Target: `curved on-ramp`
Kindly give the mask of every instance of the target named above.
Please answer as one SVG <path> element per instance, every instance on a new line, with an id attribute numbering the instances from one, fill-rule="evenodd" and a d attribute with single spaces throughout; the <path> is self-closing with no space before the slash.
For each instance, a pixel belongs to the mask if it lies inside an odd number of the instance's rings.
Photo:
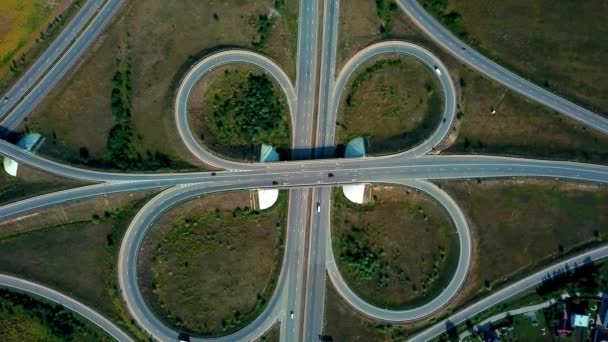
<path id="1" fill-rule="evenodd" d="M 401 41 L 386 41 L 369 46 L 358 52 L 347 62 L 340 72 L 331 95 L 331 99 L 329 107 L 329 113 L 333 120 L 327 120 L 329 124 L 333 124 L 337 115 L 341 98 L 349 81 L 361 65 L 370 60 L 379 56 L 393 54 L 413 57 L 427 67 L 430 71 L 439 81 L 441 85 L 444 99 L 443 108 L 443 113 L 435 131 L 421 143 L 402 152 L 374 158 L 398 158 L 419 157 L 431 151 L 443 141 L 449 133 L 456 116 L 456 90 L 452 79 L 447 68 L 440 59 L 427 50 L 417 45 Z M 435 71 L 435 67 L 439 70 L 440 75 Z"/>
<path id="2" fill-rule="evenodd" d="M 294 131 L 294 114 L 296 110 L 296 92 L 286 73 L 274 62 L 267 57 L 251 51 L 243 50 L 229 50 L 210 55 L 193 66 L 182 81 L 177 92 L 175 103 L 175 118 L 179 134 L 189 151 L 204 163 L 218 168 L 240 170 L 259 168 L 261 165 L 226 160 L 214 154 L 202 146 L 194 136 L 189 126 L 188 119 L 188 102 L 192 89 L 203 76 L 214 69 L 228 64 L 243 63 L 253 65 L 271 76 L 279 85 L 286 96 L 290 113 L 292 131 Z M 291 138 L 294 139 L 294 133 Z"/>
<path id="3" fill-rule="evenodd" d="M 0 274 L 0 287 L 6 287 L 29 293 L 46 299 L 50 301 L 61 305 L 75 312 L 96 325 L 118 341 L 133 341 L 133 339 L 101 314 L 87 306 L 66 295 L 37 283 L 4 274 Z"/>
<path id="4" fill-rule="evenodd" d="M 469 228 L 465 216 L 451 197 L 437 186 L 427 181 L 419 180 L 408 180 L 406 181 L 394 181 L 393 184 L 405 185 L 425 192 L 442 204 L 449 214 L 457 229 L 460 246 L 459 259 L 455 273 L 448 285 L 439 295 L 427 303 L 411 309 L 401 310 L 390 310 L 377 307 L 366 302 L 351 290 L 339 272 L 335 259 L 331 242 L 331 231 L 327 229 L 327 272 L 338 293 L 353 307 L 361 313 L 371 318 L 387 322 L 406 322 L 420 319 L 430 315 L 448 304 L 461 287 L 466 277 L 471 257 L 471 238 Z"/>
<path id="5" fill-rule="evenodd" d="M 121 244 L 118 263 L 118 278 L 123 298 L 131 315 L 143 329 L 147 331 L 151 336 L 160 341 L 177 341 L 179 333 L 162 323 L 148 307 L 139 289 L 137 274 L 137 261 L 140 248 L 148 230 L 160 215 L 175 205 L 196 197 L 216 192 L 238 190 L 233 186 L 211 186 L 196 184 L 197 185 L 175 187 L 164 191 L 146 204 L 137 214 L 128 227 Z M 281 306 L 287 267 L 287 256 L 284 255 L 281 271 L 275 290 L 264 311 L 252 322 L 246 327 L 230 335 L 213 338 L 204 338 L 192 337 L 191 341 L 251 341 L 260 337 L 271 328 L 281 315 Z M 289 252 L 286 248 L 285 254 Z"/>
<path id="6" fill-rule="evenodd" d="M 592 112 L 542 88 L 499 65 L 475 50 L 456 37 L 440 23 L 436 20 L 415 0 L 395 0 L 399 5 L 418 27 L 428 34 L 431 38 L 451 54 L 463 62 L 490 78 L 506 86 L 512 90 L 546 106 L 564 114 L 573 119 L 583 124 L 593 128 L 608 135 L 608 119 Z"/>

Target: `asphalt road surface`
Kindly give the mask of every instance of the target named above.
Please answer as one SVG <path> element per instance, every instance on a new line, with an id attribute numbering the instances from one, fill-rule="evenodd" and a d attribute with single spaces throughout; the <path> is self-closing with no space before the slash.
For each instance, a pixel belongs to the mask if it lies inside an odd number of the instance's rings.
<path id="1" fill-rule="evenodd" d="M 189 126 L 188 109 L 188 102 L 192 90 L 199 80 L 209 72 L 216 68 L 229 64 L 242 63 L 256 66 L 274 79 L 285 93 L 292 120 L 292 140 L 297 140 L 296 128 L 301 126 L 296 125 L 294 121 L 294 115 L 297 105 L 295 90 L 289 78 L 278 65 L 268 58 L 257 53 L 245 50 L 231 50 L 217 53 L 205 58 L 190 69 L 181 83 L 176 95 L 175 108 L 175 118 L 179 134 L 182 140 L 193 155 L 206 164 L 214 167 L 226 169 L 252 169 L 260 166 L 242 162 L 232 161 L 224 159 L 205 148 L 199 143 Z"/>
<path id="2" fill-rule="evenodd" d="M 608 257 L 608 246 L 602 246 L 550 266 L 534 274 L 516 282 L 478 301 L 472 305 L 466 308 L 461 310 L 429 328 L 416 335 L 411 339 L 414 341 L 428 341 L 444 333 L 447 329 L 464 322 L 485 310 L 506 300 L 528 289 L 532 289 L 545 280 L 555 276 L 567 270 L 571 270 L 584 264 L 602 259 Z"/>
<path id="3" fill-rule="evenodd" d="M 395 0 L 418 27 L 426 33 L 437 43 L 451 54 L 471 67 L 490 78 L 506 86 L 512 90 L 574 119 L 605 134 L 608 134 L 608 119 L 592 112 L 542 88 L 499 65 L 475 50 L 457 38 L 438 22 L 415 0 Z"/>
<path id="4" fill-rule="evenodd" d="M 79 11 L 73 25 L 66 26 L 71 31 L 63 31 L 60 36 L 62 40 L 56 41 L 51 45 L 52 50 L 43 59 L 39 58 L 30 69 L 13 88 L 9 89 L 10 96 L 6 108 L 11 104 L 16 105 L 0 123 L 5 130 L 13 130 L 35 107 L 52 89 L 66 72 L 73 66 L 111 20 L 122 4 L 123 0 L 108 0 L 99 8 L 100 0 L 94 0 L 95 5 L 86 3 L 84 8 L 85 12 Z M 82 30 L 82 26 L 88 22 L 84 19 L 89 18 L 90 11 L 95 11 L 96 15 L 89 21 L 87 26 Z M 65 51 L 66 41 L 77 35 L 70 47 Z"/>
<path id="5" fill-rule="evenodd" d="M 168 188 L 148 203 L 133 219 L 122 242 L 119 259 L 119 281 L 124 299 L 135 320 L 148 332 L 160 340 L 176 340 L 178 333 L 156 319 L 144 302 L 137 284 L 136 270 L 139 248 L 147 230 L 157 217 L 171 207 L 185 200 L 213 192 L 243 189 L 278 188 L 291 189 L 284 259 L 276 289 L 264 312 L 252 323 L 240 331 L 215 340 L 251 340 L 259 337 L 277 322 L 281 321 L 281 341 L 315 340 L 322 331 L 324 295 L 326 270 L 339 293 L 356 309 L 367 316 L 389 322 L 403 322 L 427 316 L 447 304 L 464 281 L 470 257 L 470 238 L 466 221 L 456 203 L 437 187 L 426 181 L 430 179 L 456 179 L 537 177 L 608 183 L 608 166 L 590 164 L 475 155 L 459 156 L 426 155 L 443 141 L 451 129 L 456 111 L 455 87 L 447 69 L 439 59 L 421 47 L 409 43 L 390 41 L 375 44 L 358 52 L 335 77 L 339 2 L 334 0 L 323 1 L 322 48 L 319 55 L 320 4 L 318 0 L 300 1 L 296 86 L 275 63 L 262 55 L 242 50 L 225 51 L 209 56 L 191 68 L 178 89 L 175 106 L 178 131 L 189 150 L 204 163 L 228 171 L 160 174 L 147 173 L 131 174 L 103 172 L 72 167 L 45 159 L 0 140 L 0 154 L 36 168 L 62 176 L 100 184 L 38 196 L 0 207 L 0 219 L 65 202 L 120 192 Z M 447 208 L 459 232 L 460 248 L 458 267 L 452 280 L 440 295 L 423 306 L 409 310 L 385 310 L 366 303 L 348 288 L 336 267 L 330 240 L 331 185 L 379 182 L 405 184 L 427 192 Z M 334 159 L 335 124 L 340 98 L 352 76 L 364 62 L 382 54 L 400 54 L 415 57 L 431 69 L 438 69 L 444 97 L 444 114 L 434 133 L 414 148 L 394 156 L 351 159 Z M 229 63 L 246 63 L 254 65 L 274 78 L 286 95 L 292 119 L 294 161 L 258 164 L 227 161 L 200 146 L 188 126 L 187 103 L 193 85 L 210 70 Z M 118 10 L 123 1 L 109 0 L 104 3 L 89 1 L 51 46 L 9 92 L 10 100 L 0 111 L 5 117 L 1 124 L 11 130 L 33 109 L 77 60 Z M 510 88 L 571 117 L 601 132 L 608 133 L 608 120 L 578 106 L 532 84 L 490 61 L 459 41 L 420 8 L 415 0 L 397 0 L 415 22 L 443 47 L 469 65 Z M 547 273 L 556 271 L 566 264 L 561 263 L 503 289 L 452 316 L 449 321 L 456 324 L 493 305 L 537 284 Z M 568 261 L 568 265 L 607 256 L 608 247 L 603 247 Z M 445 321 L 416 336 L 415 340 L 427 340 L 445 331 Z M 16 279 L 13 287 L 28 290 L 28 284 Z M 316 136 L 312 142 L 316 107 Z M 99 324 L 100 318 L 93 315 L 88 318 Z M 123 341 L 118 330 L 112 335 Z"/>
<path id="6" fill-rule="evenodd" d="M 432 197 L 444 207 L 450 216 L 458 233 L 460 249 L 458 263 L 453 277 L 445 289 L 436 297 L 429 302 L 412 309 L 402 310 L 390 310 L 376 307 L 364 301 L 351 290 L 342 277 L 336 264 L 331 243 L 331 234 L 328 230 L 326 235 L 327 245 L 327 268 L 329 276 L 337 292 L 353 307 L 362 314 L 377 320 L 388 322 L 406 322 L 421 319 L 435 312 L 445 306 L 458 292 L 466 277 L 471 257 L 471 238 L 469 228 L 465 216 L 458 206 L 451 197 L 437 186 L 427 181 L 413 180 L 394 183 L 407 186 L 423 191 Z"/>
<path id="7" fill-rule="evenodd" d="M 33 64 L 1 98 L 8 98 L 8 103 L 0 103 L 0 118 L 4 117 L 14 105 L 16 105 L 35 84 L 50 68 L 59 58 L 77 36 L 84 26 L 95 14 L 100 7 L 103 1 L 100 0 L 96 1 L 86 1 L 81 8 L 48 47 Z"/>
<path id="8" fill-rule="evenodd" d="M 119 341 L 133 341 L 130 336 L 125 333 L 118 327 L 106 318 L 96 311 L 85 305 L 77 301 L 71 297 L 49 288 L 37 283 L 25 280 L 8 275 L 0 274 L 0 287 L 10 288 L 40 297 L 69 309 L 92 322 L 112 337 Z"/>

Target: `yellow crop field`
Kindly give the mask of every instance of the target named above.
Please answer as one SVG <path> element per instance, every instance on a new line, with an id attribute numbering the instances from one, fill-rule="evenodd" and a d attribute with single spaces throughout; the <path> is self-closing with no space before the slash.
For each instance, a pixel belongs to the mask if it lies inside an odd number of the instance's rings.
<path id="1" fill-rule="evenodd" d="M 70 0 L 0 0 L 0 79 L 5 78 L 10 71 L 10 65 L 12 60 L 20 58 L 23 53 L 25 53 L 40 36 L 40 33 L 45 31 L 50 20 L 52 20 L 57 13 Z"/>

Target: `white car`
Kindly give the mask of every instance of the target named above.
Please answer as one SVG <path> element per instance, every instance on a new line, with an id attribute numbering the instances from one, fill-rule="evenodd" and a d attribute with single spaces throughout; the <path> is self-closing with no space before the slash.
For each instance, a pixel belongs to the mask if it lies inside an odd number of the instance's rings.
<path id="1" fill-rule="evenodd" d="M 320 207 L 320 202 L 318 202 L 317 205 L 317 213 L 320 213 L 321 208 Z"/>
<path id="2" fill-rule="evenodd" d="M 3 99 L 3 104 L 7 103 L 9 99 L 10 98 L 6 97 Z"/>
<path id="3" fill-rule="evenodd" d="M 290 319 L 293 319 L 294 318 L 294 314 L 292 310 L 290 313 Z"/>
<path id="4" fill-rule="evenodd" d="M 434 70 L 437 75 L 440 76 L 441 76 L 441 70 L 436 66 L 434 66 Z"/>

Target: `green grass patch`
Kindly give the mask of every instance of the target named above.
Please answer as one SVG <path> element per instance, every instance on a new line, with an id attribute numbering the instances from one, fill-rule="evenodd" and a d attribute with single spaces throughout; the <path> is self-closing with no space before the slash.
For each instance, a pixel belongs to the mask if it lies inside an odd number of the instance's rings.
<path id="1" fill-rule="evenodd" d="M 428 11 L 437 19 L 451 31 L 458 35 L 462 39 L 468 39 L 468 34 L 463 28 L 461 24 L 462 20 L 461 16 L 458 12 L 454 11 L 447 11 L 448 0 L 418 0 L 427 11 Z"/>
<path id="2" fill-rule="evenodd" d="M 258 15 L 257 26 L 258 40 L 252 42 L 252 45 L 256 51 L 261 52 L 264 50 L 267 41 L 270 35 L 272 28 L 273 24 L 273 20 L 267 15 Z"/>
<path id="3" fill-rule="evenodd" d="M 436 204 L 419 193 L 384 188 L 377 191 L 378 195 L 370 204 L 360 205 L 349 203 L 342 193 L 336 194 L 333 215 L 332 233 L 334 250 L 339 267 L 346 280 L 362 298 L 382 307 L 400 309 L 413 307 L 423 304 L 435 296 L 451 278 L 457 260 L 458 244 L 453 233 L 453 225 Z M 410 253 L 415 247 L 422 249 L 419 253 Z"/>
<path id="4" fill-rule="evenodd" d="M 226 335 L 239 330 L 250 323 L 263 311 L 274 292 L 282 261 L 284 232 L 286 212 L 286 195 L 281 194 L 277 204 L 270 209 L 259 211 L 246 207 L 236 207 L 230 210 L 208 211 L 190 218 L 183 218 L 173 225 L 163 237 L 155 251 L 152 264 L 153 290 L 155 296 L 151 305 L 164 321 L 182 331 L 205 336 Z"/>
<path id="5" fill-rule="evenodd" d="M 399 8 L 395 2 L 391 0 L 376 0 L 376 5 L 377 15 L 381 22 L 380 28 L 380 32 L 383 38 L 387 38 L 391 36 L 393 27 L 393 18 L 396 13 L 398 13 Z"/>
<path id="6" fill-rule="evenodd" d="M 45 50 L 68 22 L 80 8 L 85 0 L 74 0 L 64 12 L 53 19 L 44 30 L 40 32 L 38 38 L 35 39 L 35 43 L 28 51 L 19 51 L 30 43 L 26 39 L 34 40 L 36 31 L 44 21 L 48 19 L 49 11 L 44 4 L 37 4 L 36 7 L 44 8 L 41 12 L 28 18 L 26 22 L 20 27 L 28 33 L 12 49 L 2 56 L 0 60 L 0 72 L 8 66 L 10 73 L 3 75 L 0 79 L 0 92 L 4 92 L 5 88 L 15 81 L 27 70 L 28 66 L 36 60 Z"/>
<path id="7" fill-rule="evenodd" d="M 361 136 L 367 138 L 367 154 L 372 155 L 382 155 L 403 151 L 414 146 L 432 134 L 441 120 L 443 105 L 442 93 L 438 83 L 429 69 L 418 61 L 408 57 L 396 58 L 391 56 L 391 58 L 380 59 L 365 67 L 355 75 L 344 98 L 337 122 L 339 139 L 344 145 L 354 138 Z"/>
<path id="8" fill-rule="evenodd" d="M 214 82 L 213 86 L 205 95 L 202 115 L 205 124 L 203 128 L 210 136 L 202 135 L 203 141 L 221 153 L 225 150 L 247 150 L 254 146 L 266 144 L 285 149 L 290 147 L 290 130 L 285 101 L 270 79 L 266 75 L 249 72 L 243 72 L 235 70 L 227 70 Z M 224 154 L 231 155 L 229 151 Z"/>
<path id="9" fill-rule="evenodd" d="M 297 14 L 293 13 L 286 5 L 284 0 L 275 0 L 275 8 L 279 12 L 281 16 L 286 22 L 289 33 L 291 37 L 293 52 L 297 49 L 298 24 L 298 18 Z"/>
<path id="10" fill-rule="evenodd" d="M 116 210 L 93 214 L 88 219 L 62 224 L 39 227 L 35 230 L 20 234 L 16 234 L 0 239 L 0 271 L 35 280 L 72 296 L 98 310 L 141 341 L 147 340 L 146 336 L 135 324 L 122 302 L 116 279 L 116 265 L 119 246 L 124 232 L 135 212 L 148 198 L 144 198 Z"/>
<path id="11" fill-rule="evenodd" d="M 113 341 L 113 339 L 85 319 L 59 305 L 51 304 L 22 293 L 0 289 L 0 340 L 5 341 L 43 341 L 47 342 L 62 341 Z"/>

